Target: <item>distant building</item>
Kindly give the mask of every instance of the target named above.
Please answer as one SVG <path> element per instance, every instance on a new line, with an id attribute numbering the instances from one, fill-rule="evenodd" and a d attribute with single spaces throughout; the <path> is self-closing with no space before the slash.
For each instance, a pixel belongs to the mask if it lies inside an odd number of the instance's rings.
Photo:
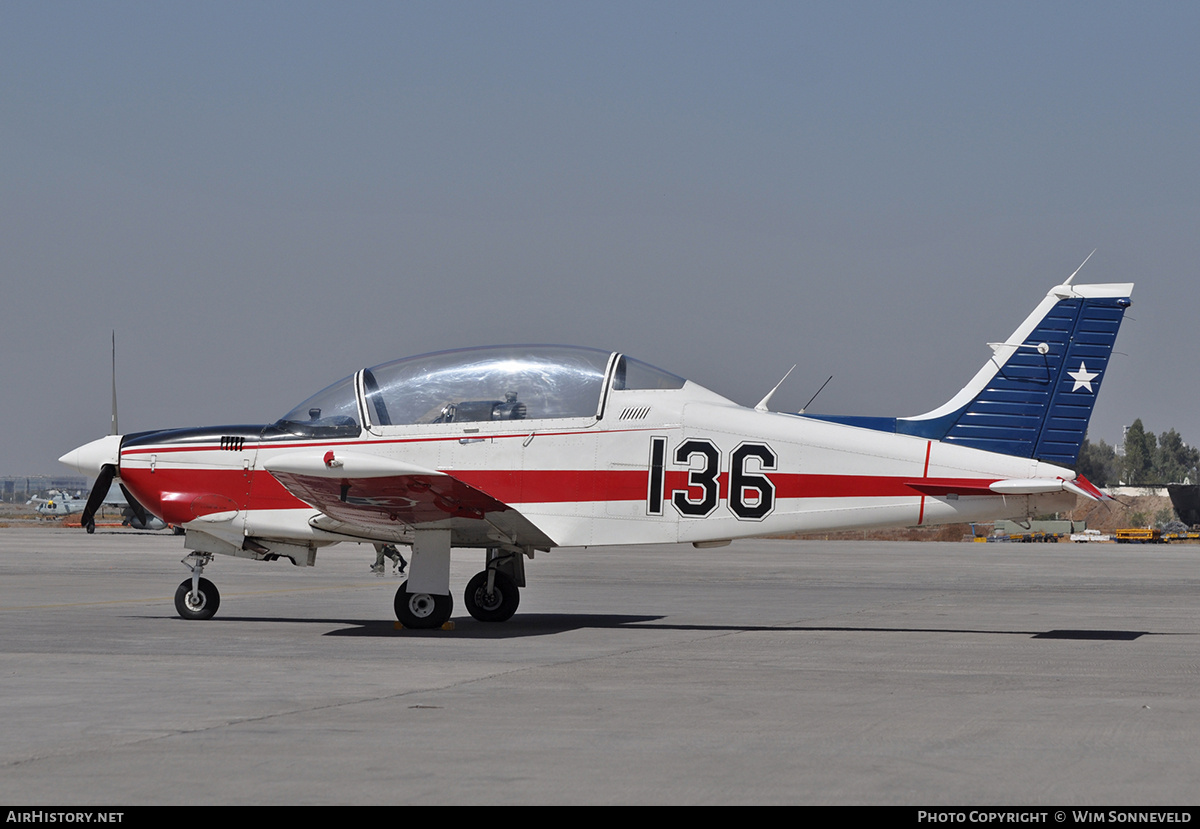
<path id="1" fill-rule="evenodd" d="M 0 501 L 14 503 L 22 503 L 34 496 L 53 489 L 66 491 L 72 494 L 79 492 L 86 494 L 90 487 L 89 479 L 76 475 L 40 475 L 36 476 L 0 476 Z"/>

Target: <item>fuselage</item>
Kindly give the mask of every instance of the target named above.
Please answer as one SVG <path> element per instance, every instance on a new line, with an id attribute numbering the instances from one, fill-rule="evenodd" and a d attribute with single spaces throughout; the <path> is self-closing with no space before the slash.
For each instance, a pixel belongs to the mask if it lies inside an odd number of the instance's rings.
<path id="1" fill-rule="evenodd" d="M 300 452 L 346 451 L 445 473 L 515 510 L 542 534 L 527 541 L 536 547 L 714 541 L 759 535 L 894 525 L 924 525 L 1018 516 L 1071 507 L 1073 494 L 999 495 L 987 490 L 994 481 L 1016 478 L 1074 478 L 1071 469 L 925 439 L 745 408 L 689 381 L 677 389 L 608 389 L 601 416 L 366 426 L 353 436 L 319 439 L 288 433 L 275 426 L 176 430 L 125 436 L 120 450 L 119 477 L 143 505 L 167 522 L 212 534 L 238 545 L 243 537 L 325 543 L 363 536 L 362 530 L 338 524 L 288 490 L 267 468 L 273 458 Z M 486 524 L 474 535 L 460 525 L 456 546 L 490 546 Z M 408 528 L 399 515 L 391 539 L 405 541 Z"/>

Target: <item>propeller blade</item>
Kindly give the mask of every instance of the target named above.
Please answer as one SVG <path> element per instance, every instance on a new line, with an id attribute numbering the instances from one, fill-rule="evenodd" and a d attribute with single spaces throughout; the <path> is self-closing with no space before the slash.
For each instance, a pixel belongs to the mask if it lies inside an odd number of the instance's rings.
<path id="1" fill-rule="evenodd" d="M 81 524 L 89 533 L 94 531 L 94 517 L 109 489 L 116 472 L 116 467 L 111 464 L 104 464 L 101 468 L 81 515 Z"/>
<path id="2" fill-rule="evenodd" d="M 142 529 L 146 526 L 148 519 L 148 514 L 144 507 L 134 497 L 123 484 L 119 484 L 121 490 L 132 512 L 135 519 L 140 522 Z"/>
<path id="3" fill-rule="evenodd" d="M 112 378 L 111 429 L 110 434 L 115 435 L 119 434 L 117 411 L 117 397 L 116 386 L 115 363 L 115 329 L 112 334 Z"/>

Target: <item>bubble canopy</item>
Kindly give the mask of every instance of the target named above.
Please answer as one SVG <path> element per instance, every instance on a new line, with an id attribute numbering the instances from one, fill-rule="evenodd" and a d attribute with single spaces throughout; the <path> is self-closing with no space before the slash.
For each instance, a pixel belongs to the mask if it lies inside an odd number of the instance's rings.
<path id="1" fill-rule="evenodd" d="M 361 433 L 360 411 L 364 411 L 372 427 L 466 422 L 597 417 L 607 378 L 612 391 L 682 388 L 685 379 L 619 354 L 583 347 L 528 345 L 462 349 L 421 355 L 379 365 L 362 371 L 362 407 L 356 375 L 343 379 L 301 403 L 274 425 L 282 431 L 309 436 L 351 436 Z"/>

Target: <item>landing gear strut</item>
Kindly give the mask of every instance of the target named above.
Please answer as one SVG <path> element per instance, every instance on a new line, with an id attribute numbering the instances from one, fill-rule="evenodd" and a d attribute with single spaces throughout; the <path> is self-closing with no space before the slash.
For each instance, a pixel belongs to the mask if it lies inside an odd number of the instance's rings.
<path id="1" fill-rule="evenodd" d="M 193 552 L 181 561 L 192 571 L 192 577 L 183 581 L 176 590 L 174 601 L 176 609 L 181 618 L 189 620 L 205 620 L 213 617 L 220 606 L 220 594 L 214 584 L 207 579 L 201 577 L 204 567 L 211 563 L 213 557 L 210 553 Z M 188 560 L 194 560 L 195 564 L 190 564 Z"/>

